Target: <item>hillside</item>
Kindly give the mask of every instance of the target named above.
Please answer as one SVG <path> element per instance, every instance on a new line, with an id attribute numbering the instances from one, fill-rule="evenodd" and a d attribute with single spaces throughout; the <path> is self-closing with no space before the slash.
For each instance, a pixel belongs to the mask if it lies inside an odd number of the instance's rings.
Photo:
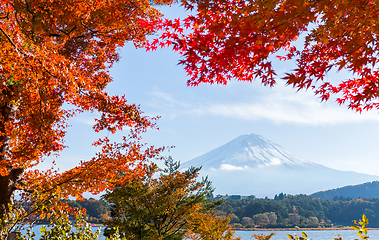
<path id="1" fill-rule="evenodd" d="M 306 195 L 289 195 L 281 193 L 274 198 L 276 199 L 260 198 L 229 199 L 217 208 L 220 211 L 228 214 L 232 214 L 232 223 L 237 227 L 244 226 L 248 227 L 249 223 L 259 224 L 259 222 L 265 221 L 265 224 L 260 224 L 264 227 L 270 228 L 299 227 L 314 227 L 323 226 L 328 227 L 333 226 L 351 226 L 353 220 L 359 220 L 364 213 L 369 219 L 369 227 L 379 227 L 379 216 L 377 215 L 379 208 L 379 198 L 356 199 L 346 200 L 334 200 L 313 198 Z M 271 215 L 274 221 L 269 220 Z M 266 219 L 263 215 L 267 215 Z"/>
<path id="2" fill-rule="evenodd" d="M 331 199 L 335 197 L 339 197 L 350 198 L 354 199 L 357 198 L 378 198 L 379 196 L 379 181 L 374 181 L 372 182 L 367 182 L 362 184 L 356 185 L 352 185 L 334 189 L 324 191 L 320 191 L 312 194 L 309 196 L 316 198 L 327 199 Z"/>
<path id="3" fill-rule="evenodd" d="M 91 198 L 90 198 L 83 201 L 77 200 L 79 201 L 73 200 L 62 200 L 68 203 L 71 207 L 77 208 L 81 208 L 86 210 L 86 220 L 90 222 L 96 222 L 94 223 L 104 222 L 104 221 L 109 219 L 110 209 L 109 204 L 104 201 Z"/>

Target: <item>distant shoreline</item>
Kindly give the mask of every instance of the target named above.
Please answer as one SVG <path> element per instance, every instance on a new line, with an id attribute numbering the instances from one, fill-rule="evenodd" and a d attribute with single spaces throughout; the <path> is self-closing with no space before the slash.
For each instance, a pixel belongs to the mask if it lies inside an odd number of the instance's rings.
<path id="1" fill-rule="evenodd" d="M 354 230 L 350 227 L 335 227 L 323 228 L 319 227 L 321 228 L 235 228 L 235 230 L 242 231 L 272 231 L 270 232 L 277 231 L 314 231 L 333 230 Z M 368 228 L 368 230 L 379 230 L 379 228 Z"/>

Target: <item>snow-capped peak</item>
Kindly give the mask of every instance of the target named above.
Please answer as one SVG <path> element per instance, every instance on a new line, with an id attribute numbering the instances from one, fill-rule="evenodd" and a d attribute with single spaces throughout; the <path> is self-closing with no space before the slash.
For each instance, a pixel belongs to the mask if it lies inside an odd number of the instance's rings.
<path id="1" fill-rule="evenodd" d="M 280 146 L 256 134 L 252 134 L 248 135 L 243 135 L 238 137 L 222 146 L 207 153 L 182 164 L 183 167 L 196 166 L 203 166 L 203 169 L 228 169 L 241 170 L 251 168 L 258 168 L 262 167 L 283 165 L 288 166 L 296 166 L 317 165 L 310 162 L 305 161 L 290 153 Z"/>
<path id="2" fill-rule="evenodd" d="M 239 194 L 248 196 L 252 194 L 258 197 L 270 196 L 282 192 L 293 194 L 305 193 L 307 194 L 322 190 L 366 182 L 368 181 L 379 180 L 379 176 L 375 176 L 351 172 L 340 171 L 317 164 L 303 160 L 285 150 L 280 146 L 256 134 L 240 136 L 224 145 L 205 154 L 182 164 L 183 168 L 204 166 L 200 172 L 201 177 L 208 176 L 216 189 L 214 193 L 221 194 Z"/>

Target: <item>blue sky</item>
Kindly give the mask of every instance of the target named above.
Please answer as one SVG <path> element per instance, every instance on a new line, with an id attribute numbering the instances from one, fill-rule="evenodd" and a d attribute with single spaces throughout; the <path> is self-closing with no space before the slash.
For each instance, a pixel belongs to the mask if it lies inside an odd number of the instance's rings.
<path id="1" fill-rule="evenodd" d="M 279 78 L 278 83 L 274 88 L 265 87 L 257 80 L 252 83 L 231 81 L 227 86 L 203 84 L 197 87 L 187 87 L 185 82 L 188 78 L 181 65 L 176 65 L 181 57 L 170 49 L 158 50 L 154 52 L 146 52 L 142 49 L 135 49 L 131 43 L 121 50 L 121 60 L 110 70 L 115 81 L 106 89 L 112 94 L 125 94 L 129 102 L 139 104 L 146 115 L 162 117 L 158 122 L 159 130 L 151 130 L 143 135 L 143 141 L 156 146 L 176 146 L 169 152 L 164 152 L 164 155 L 171 155 L 175 160 L 186 161 L 205 153 L 243 134 L 256 133 L 280 145 L 292 153 L 306 160 L 337 169 L 379 175 L 379 150 L 377 139 L 379 135 L 379 115 L 377 111 L 366 112 L 362 114 L 356 113 L 332 101 L 322 102 L 310 91 L 299 91 L 285 86 Z M 84 114 L 71 120 L 72 127 L 67 134 L 66 143 L 68 147 L 57 161 L 58 166 L 63 170 L 73 166 L 82 159 L 90 159 L 96 151 L 91 146 L 92 141 L 108 133 L 95 134 L 92 130 L 94 114 Z M 275 62 L 275 67 L 279 76 L 295 67 L 292 63 Z M 341 72 L 328 75 L 330 81 L 346 79 L 350 74 Z M 178 7 L 163 9 L 169 15 L 177 15 Z M 110 137 L 117 140 L 119 136 Z"/>

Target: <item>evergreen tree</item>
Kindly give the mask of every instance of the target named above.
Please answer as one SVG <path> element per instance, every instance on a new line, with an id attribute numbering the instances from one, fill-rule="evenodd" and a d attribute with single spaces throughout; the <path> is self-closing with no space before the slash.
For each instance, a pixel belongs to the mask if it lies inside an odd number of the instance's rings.
<path id="1" fill-rule="evenodd" d="M 150 165 L 148 172 L 144 175 L 117 187 L 113 192 L 109 192 L 102 197 L 112 205 L 111 214 L 112 220 L 106 222 L 106 233 L 111 234 L 117 227 L 122 237 L 129 239 L 182 239 L 185 237 L 193 239 L 201 235 L 206 240 L 208 236 L 217 235 L 221 237 L 217 239 L 232 239 L 232 232 L 229 226 L 226 224 L 227 218 L 217 218 L 213 211 L 215 206 L 221 204 L 221 201 L 212 201 L 206 196 L 211 196 L 213 189 L 209 180 L 206 178 L 199 182 L 196 179 L 201 168 L 197 168 L 191 167 L 187 170 L 183 172 L 179 171 L 180 166 L 180 162 L 174 162 L 170 156 L 165 162 L 166 168 L 162 170 L 154 164 Z M 207 219 L 207 222 L 212 221 L 212 226 L 201 224 L 201 219 Z"/>

